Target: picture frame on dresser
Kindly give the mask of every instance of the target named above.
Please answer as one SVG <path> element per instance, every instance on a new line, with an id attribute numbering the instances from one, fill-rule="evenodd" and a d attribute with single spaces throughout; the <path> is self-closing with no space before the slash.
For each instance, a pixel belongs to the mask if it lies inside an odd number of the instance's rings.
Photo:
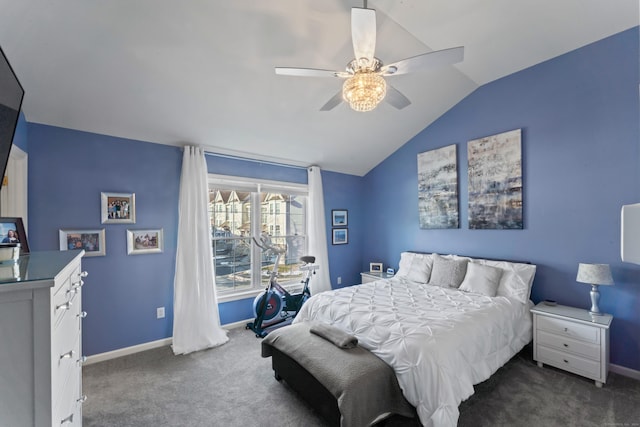
<path id="1" fill-rule="evenodd" d="M 29 249 L 28 240 L 26 234 L 22 218 L 18 217 L 0 217 L 0 246 L 10 244 L 20 243 L 20 254 L 29 254 Z"/>
<path id="2" fill-rule="evenodd" d="M 136 223 L 135 193 L 117 193 L 101 192 L 101 223 Z"/>
<path id="3" fill-rule="evenodd" d="M 371 262 L 370 265 L 370 272 L 382 273 L 383 268 L 383 264 L 381 263 L 375 262 Z"/>
<path id="4" fill-rule="evenodd" d="M 85 257 L 102 256 L 106 256 L 105 237 L 105 229 L 59 229 L 59 247 L 60 251 L 85 249 Z"/>
<path id="5" fill-rule="evenodd" d="M 131 229 L 127 230 L 127 255 L 135 255 L 157 253 L 163 253 L 163 228 L 158 229 L 145 229 L 133 230 Z"/>

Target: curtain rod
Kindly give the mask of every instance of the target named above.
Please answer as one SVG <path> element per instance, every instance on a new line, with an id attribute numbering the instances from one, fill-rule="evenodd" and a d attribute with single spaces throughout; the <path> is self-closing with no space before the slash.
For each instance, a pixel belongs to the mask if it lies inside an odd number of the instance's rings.
<path id="1" fill-rule="evenodd" d="M 235 160 L 239 160 L 270 165 L 292 168 L 297 169 L 303 169 L 305 170 L 314 165 L 302 166 L 283 163 L 273 161 L 253 159 L 234 155 L 225 154 L 209 152 L 205 150 L 205 156 L 211 156 L 230 159 Z"/>

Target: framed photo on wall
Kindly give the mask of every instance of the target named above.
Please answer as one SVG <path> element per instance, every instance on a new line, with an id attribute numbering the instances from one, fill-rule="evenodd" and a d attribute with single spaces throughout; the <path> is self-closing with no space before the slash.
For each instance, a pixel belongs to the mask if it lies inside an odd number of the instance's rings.
<path id="1" fill-rule="evenodd" d="M 24 227 L 22 218 L 16 217 L 2 217 L 0 220 L 0 245 L 5 244 L 20 243 L 20 254 L 25 254 L 29 253 L 29 247 Z"/>
<path id="2" fill-rule="evenodd" d="M 84 249 L 86 257 L 95 256 L 106 256 L 105 239 L 105 229 L 81 230 L 68 230 L 59 229 L 59 247 L 61 251 L 70 250 Z"/>
<path id="3" fill-rule="evenodd" d="M 143 230 L 127 230 L 127 255 L 133 255 L 155 253 L 163 253 L 163 229 L 145 229 Z"/>
<path id="4" fill-rule="evenodd" d="M 346 228 L 336 228 L 332 230 L 332 244 L 335 245 L 348 244 L 348 229 Z"/>
<path id="5" fill-rule="evenodd" d="M 345 209 L 335 209 L 333 210 L 332 211 L 332 227 L 346 227 L 348 224 L 348 211 Z"/>
<path id="6" fill-rule="evenodd" d="M 135 193 L 113 193 L 101 192 L 101 223 L 135 223 Z"/>

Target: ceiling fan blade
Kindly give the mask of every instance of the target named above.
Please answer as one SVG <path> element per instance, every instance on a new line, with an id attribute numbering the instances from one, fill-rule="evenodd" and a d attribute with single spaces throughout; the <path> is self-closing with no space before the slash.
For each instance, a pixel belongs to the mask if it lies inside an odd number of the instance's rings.
<path id="1" fill-rule="evenodd" d="M 348 77 L 351 75 L 349 73 L 342 71 L 329 70 L 319 69 L 303 68 L 285 67 L 275 67 L 275 73 L 279 75 L 310 77 Z"/>
<path id="2" fill-rule="evenodd" d="M 385 76 L 397 75 L 426 70 L 440 66 L 453 64 L 462 61 L 464 56 L 464 47 L 457 47 L 426 53 L 402 60 L 382 67 L 381 74 Z"/>
<path id="3" fill-rule="evenodd" d="M 369 64 L 373 63 L 376 41 L 376 10 L 359 8 L 353 7 L 351 16 L 352 40 L 356 60 L 363 58 L 367 59 Z"/>
<path id="4" fill-rule="evenodd" d="M 386 92 L 385 101 L 394 107 L 400 110 L 406 107 L 411 104 L 410 100 L 404 95 L 399 91 L 392 86 L 387 83 L 387 90 Z"/>
<path id="5" fill-rule="evenodd" d="M 342 91 L 343 90 L 341 90 L 329 100 L 326 104 L 321 107 L 320 111 L 330 111 L 342 102 L 343 102 Z"/>

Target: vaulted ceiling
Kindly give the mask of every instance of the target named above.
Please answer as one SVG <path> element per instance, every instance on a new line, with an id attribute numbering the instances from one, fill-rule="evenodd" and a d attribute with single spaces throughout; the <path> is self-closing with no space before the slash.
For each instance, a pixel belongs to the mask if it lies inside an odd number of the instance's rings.
<path id="1" fill-rule="evenodd" d="M 430 71 L 390 77 L 392 84 L 412 101 L 401 111 L 384 102 L 371 113 L 354 112 L 344 103 L 326 113 L 319 110 L 341 87 L 342 79 L 276 76 L 274 66 L 304 67 L 342 70 L 352 58 L 350 7 L 363 7 L 363 2 L 342 0 L 281 0 L 277 1 L 163 0 L 0 0 L 0 43 L 26 91 L 23 107 L 26 121 L 169 145 L 199 144 L 209 151 L 305 166 L 315 164 L 324 169 L 362 176 L 479 86 L 640 24 L 638 0 L 429 0 L 369 0 L 367 7 L 377 10 L 377 55 L 385 64 L 430 51 L 464 45 L 464 61 Z"/>

